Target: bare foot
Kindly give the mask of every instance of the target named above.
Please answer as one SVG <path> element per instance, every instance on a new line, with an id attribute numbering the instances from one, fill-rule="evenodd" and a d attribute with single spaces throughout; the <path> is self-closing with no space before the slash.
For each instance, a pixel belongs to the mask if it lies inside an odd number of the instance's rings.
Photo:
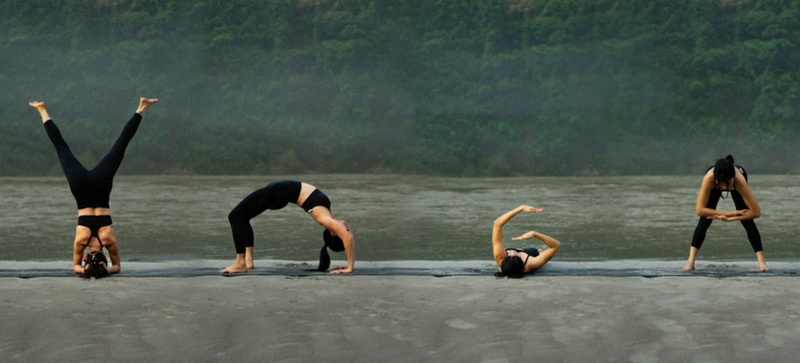
<path id="1" fill-rule="evenodd" d="M 220 273 L 227 274 L 242 273 L 246 273 L 248 270 L 247 266 L 239 263 L 238 262 L 220 271 Z"/>
<path id="2" fill-rule="evenodd" d="M 30 102 L 29 100 L 29 105 L 34 108 L 38 110 L 45 109 L 45 103 L 41 101 L 35 101 L 31 100 Z"/>
<path id="3" fill-rule="evenodd" d="M 759 271 L 763 272 L 767 272 L 771 270 L 769 269 L 765 263 L 760 263 L 759 266 Z"/>
<path id="4" fill-rule="evenodd" d="M 689 271 L 693 271 L 695 268 L 694 263 L 688 263 L 680 270 L 683 271 L 687 272 Z"/>
<path id="5" fill-rule="evenodd" d="M 140 103 L 136 113 L 143 114 L 145 110 L 151 106 L 152 105 L 158 102 L 158 99 L 150 99 L 142 97 L 141 99 L 140 97 Z"/>
<path id="6" fill-rule="evenodd" d="M 44 123 L 51 119 L 46 109 L 45 104 L 44 102 L 30 100 L 29 105 L 38 111 L 41 117 L 43 123 Z"/>
<path id="7" fill-rule="evenodd" d="M 255 267 L 252 258 L 248 258 L 246 264 L 247 269 L 254 269 Z"/>

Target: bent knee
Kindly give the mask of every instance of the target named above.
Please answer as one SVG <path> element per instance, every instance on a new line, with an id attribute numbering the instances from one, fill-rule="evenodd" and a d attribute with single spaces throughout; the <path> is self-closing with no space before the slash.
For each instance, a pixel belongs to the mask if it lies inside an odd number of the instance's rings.
<path id="1" fill-rule="evenodd" d="M 242 220 L 242 213 L 234 209 L 228 214 L 228 218 L 229 222 L 234 223 Z"/>
<path id="2" fill-rule="evenodd" d="M 258 214 L 254 214 L 245 208 L 236 207 L 228 214 L 228 218 L 229 222 L 234 223 L 244 223 L 248 222 Z"/>

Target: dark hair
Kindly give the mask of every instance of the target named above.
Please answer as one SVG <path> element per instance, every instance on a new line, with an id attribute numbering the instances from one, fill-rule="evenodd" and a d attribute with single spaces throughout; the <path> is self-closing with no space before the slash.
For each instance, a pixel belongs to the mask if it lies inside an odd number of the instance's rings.
<path id="1" fill-rule="evenodd" d="M 344 247 L 343 242 L 340 237 L 332 235 L 327 229 L 323 233 L 323 240 L 326 246 L 335 252 L 340 252 L 344 251 Z"/>
<path id="2" fill-rule="evenodd" d="M 735 177 L 735 171 L 734 160 L 731 155 L 727 155 L 725 158 L 717 160 L 714 166 L 714 177 L 715 181 L 720 182 L 727 183 L 731 179 Z"/>
<path id="3" fill-rule="evenodd" d="M 343 242 L 338 236 L 333 236 L 327 229 L 323 233 L 323 237 L 324 245 L 320 252 L 320 262 L 317 271 L 327 271 L 330 266 L 330 259 L 329 255 L 327 251 L 328 248 L 335 252 L 340 252 L 344 251 L 344 247 Z"/>
<path id="4" fill-rule="evenodd" d="M 106 268 L 107 260 L 104 254 L 100 251 L 94 251 L 96 252 L 91 252 L 85 256 L 84 261 L 84 273 L 80 275 L 83 278 L 102 278 L 107 276 L 108 272 Z"/>
<path id="5" fill-rule="evenodd" d="M 524 276 L 524 264 L 522 260 L 519 256 L 508 256 L 503 259 L 500 268 L 502 270 L 494 275 L 498 277 L 520 278 Z"/>

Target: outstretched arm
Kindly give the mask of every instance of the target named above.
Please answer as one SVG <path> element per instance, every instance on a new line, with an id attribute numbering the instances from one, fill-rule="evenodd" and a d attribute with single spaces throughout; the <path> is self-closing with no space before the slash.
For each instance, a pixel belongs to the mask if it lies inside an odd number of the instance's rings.
<path id="1" fill-rule="evenodd" d="M 348 266 L 336 266 L 331 269 L 331 273 L 335 274 L 340 273 L 349 273 L 353 271 L 354 267 L 355 254 L 354 239 L 352 234 L 344 221 L 333 220 L 334 222 L 329 229 L 335 232 L 335 233 L 343 242 L 348 263 Z"/>
<path id="2" fill-rule="evenodd" d="M 337 236 L 342 240 L 348 262 L 348 267 L 340 266 L 332 268 L 331 273 L 349 273 L 353 271 L 354 267 L 355 255 L 354 238 L 347 225 L 344 221 L 334 219 L 328 209 L 323 207 L 316 207 L 311 213 L 311 215 L 314 220 L 325 228 L 332 232 L 333 235 Z"/>
<path id="3" fill-rule="evenodd" d="M 495 259 L 499 266 L 506 255 L 503 244 L 503 237 L 502 230 L 503 226 L 515 216 L 521 212 L 534 213 L 541 213 L 545 210 L 541 208 L 537 208 L 525 205 L 522 205 L 500 216 L 494 221 L 492 237 L 493 253 Z"/>
<path id="4" fill-rule="evenodd" d="M 516 241 L 535 237 L 549 247 L 548 249 L 542 252 L 536 257 L 528 261 L 527 265 L 525 267 L 525 271 L 526 273 L 534 271 L 540 268 L 554 257 L 561 245 L 560 241 L 547 235 L 534 231 L 530 231 L 519 237 L 511 238 Z"/>

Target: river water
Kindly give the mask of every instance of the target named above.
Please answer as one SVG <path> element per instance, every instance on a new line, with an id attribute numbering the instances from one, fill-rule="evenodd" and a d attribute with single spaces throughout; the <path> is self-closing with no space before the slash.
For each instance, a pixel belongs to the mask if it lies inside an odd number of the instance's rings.
<path id="1" fill-rule="evenodd" d="M 212 259 L 232 260 L 235 253 L 226 214 L 245 196 L 273 180 L 298 179 L 317 186 L 331 198 L 334 217 L 346 220 L 355 235 L 358 260 L 492 260 L 490 239 L 493 219 L 522 203 L 547 209 L 544 214 L 520 214 L 505 227 L 506 246 L 544 246 L 537 240 L 510 242 L 510 237 L 534 230 L 553 236 L 563 243 L 558 259 L 575 261 L 631 259 L 685 260 L 697 218 L 693 210 L 701 176 L 449 178 L 439 177 L 392 175 L 293 175 L 285 176 L 117 176 L 111 199 L 112 214 L 123 261 L 150 261 Z M 21 261 L 43 261 L 70 260 L 77 216 L 75 204 L 64 177 L 39 177 L 35 178 L 0 178 L 0 260 Z M 756 221 L 761 232 L 767 260 L 798 260 L 797 240 L 800 233 L 797 216 L 800 193 L 800 176 L 766 176 L 750 175 L 750 185 L 760 203 L 763 216 Z M 291 204 L 282 210 L 268 211 L 251 221 L 256 235 L 256 259 L 317 260 L 323 229 L 300 209 Z M 755 260 L 741 224 L 715 221 L 698 258 L 705 260 Z M 719 209 L 735 209 L 730 198 L 720 201 Z M 335 260 L 344 260 L 343 254 L 332 254 Z"/>

